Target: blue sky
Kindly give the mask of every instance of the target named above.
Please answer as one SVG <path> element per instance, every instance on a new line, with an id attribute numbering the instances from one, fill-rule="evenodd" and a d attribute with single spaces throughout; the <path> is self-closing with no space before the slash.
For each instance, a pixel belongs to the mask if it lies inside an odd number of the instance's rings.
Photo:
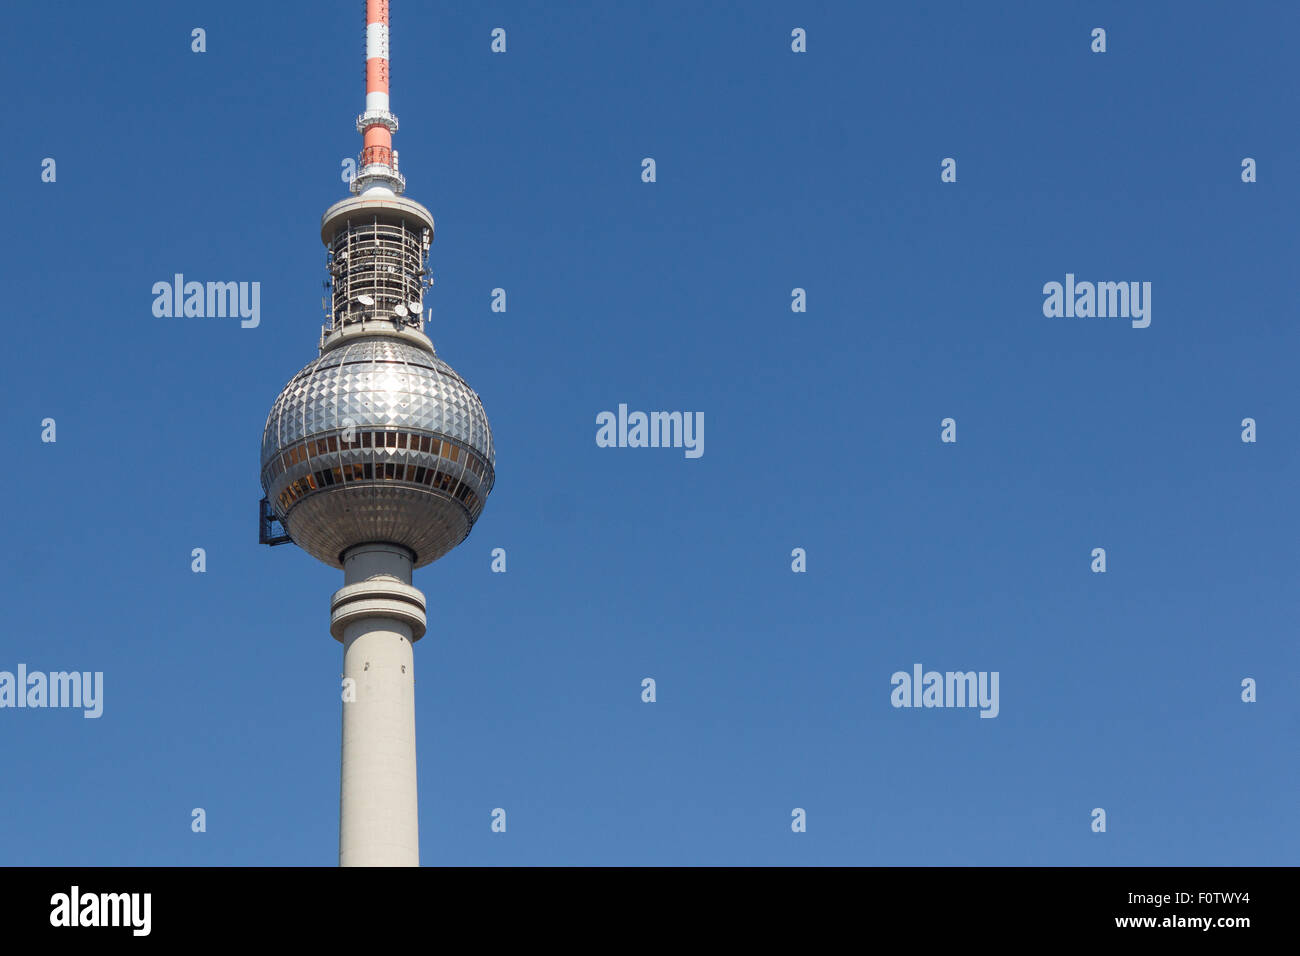
<path id="1" fill-rule="evenodd" d="M 1293 864 L 1297 863 L 1296 424 L 1296 9 L 1287 3 L 727 4 L 422 4 L 394 2 L 392 92 L 406 191 L 436 217 L 433 341 L 482 397 L 496 437 L 497 486 L 469 540 L 415 577 L 439 623 L 415 648 L 423 864 Z M 295 548 L 257 544 L 258 449 L 266 414 L 285 381 L 316 356 L 324 262 L 318 216 L 346 192 L 340 161 L 357 153 L 364 86 L 360 3 L 20 4 L 0 42 L 16 129 L 0 159 L 9 197 L 0 282 L 9 310 L 3 413 L 7 439 L 0 669 L 103 671 L 105 712 L 0 709 L 0 864 L 333 865 L 337 860 L 341 648 L 328 634 L 328 601 L 342 577 Z M 1000 673 L 1000 713 L 890 707 L 891 674 L 923 667 Z M 261 282 L 261 321 L 153 317 L 151 286 L 180 272 L 193 279 Z M 596 414 L 618 408 L 703 412 L 706 452 L 596 447 Z M 1042 286 L 1065 278 L 1152 283 L 1152 321 L 1044 317 Z M 507 29 L 507 54 L 488 51 L 493 27 Z M 940 183 L 942 158 L 957 159 L 957 183 Z M 1241 182 L 1242 157 L 1258 161 L 1258 183 Z M 191 28 L 207 30 L 207 53 L 190 52 Z M 808 53 L 790 52 L 792 28 L 807 30 Z M 1089 51 L 1093 27 L 1107 29 L 1107 53 Z M 489 311 L 494 287 L 507 289 L 508 312 Z M 507 549 L 508 573 L 490 573 L 495 547 Z M 192 808 L 206 809 L 207 833 L 190 832 Z M 807 289 L 807 312 L 790 311 L 792 288 Z M 1089 571 L 1095 547 L 1107 549 L 1107 573 Z M 489 831 L 495 807 L 507 809 L 507 833 Z M 642 158 L 657 160 L 657 183 L 641 182 Z M 1258 681 L 1258 702 L 1240 701 L 1244 677 Z M 1092 808 L 1107 810 L 1107 833 L 1091 832 Z M 791 573 L 794 547 L 807 549 L 807 573 Z M 957 420 L 957 443 L 939 441 L 945 417 Z M 206 549 L 207 572 L 191 573 L 192 548 Z M 1240 441 L 1244 417 L 1257 420 L 1258 442 Z M 807 833 L 790 831 L 794 807 L 807 810 Z M 642 678 L 657 680 L 657 702 L 641 702 Z M 41 182 L 42 158 L 56 159 L 57 181 Z"/>

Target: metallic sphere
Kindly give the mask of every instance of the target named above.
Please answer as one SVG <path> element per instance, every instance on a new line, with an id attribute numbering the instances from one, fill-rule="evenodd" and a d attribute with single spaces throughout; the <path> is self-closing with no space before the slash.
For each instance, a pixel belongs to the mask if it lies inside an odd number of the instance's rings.
<path id="1" fill-rule="evenodd" d="M 269 414 L 261 443 L 261 483 L 274 511 L 295 543 L 322 562 L 341 568 L 343 551 L 358 544 L 385 542 L 403 545 L 415 553 L 415 567 L 430 564 L 464 540 L 482 511 L 494 483 L 494 452 L 490 427 L 477 393 L 429 348 L 399 336 L 368 335 L 337 343 L 296 375 L 281 392 Z"/>

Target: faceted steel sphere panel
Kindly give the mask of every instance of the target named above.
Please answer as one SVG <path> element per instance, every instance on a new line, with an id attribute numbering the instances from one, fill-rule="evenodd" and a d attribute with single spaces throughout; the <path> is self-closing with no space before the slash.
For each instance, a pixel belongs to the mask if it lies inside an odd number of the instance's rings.
<path id="1" fill-rule="evenodd" d="M 342 552 L 355 545 L 376 542 L 400 543 L 415 552 L 417 568 L 432 562 L 463 541 L 480 515 L 494 482 L 494 452 L 490 427 L 478 396 L 442 359 L 416 345 L 391 337 L 364 337 L 330 350 L 295 375 L 274 403 L 265 425 L 261 454 L 263 490 L 293 541 L 317 559 L 340 568 Z"/>

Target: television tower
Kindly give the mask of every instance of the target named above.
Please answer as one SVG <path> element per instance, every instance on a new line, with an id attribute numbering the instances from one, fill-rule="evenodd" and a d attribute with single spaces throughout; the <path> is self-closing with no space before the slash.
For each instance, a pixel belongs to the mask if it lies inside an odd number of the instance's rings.
<path id="1" fill-rule="evenodd" d="M 332 595 L 330 631 L 344 653 L 339 862 L 341 866 L 413 866 L 419 864 L 414 699 L 413 643 L 427 633 L 425 594 L 412 586 L 412 571 L 445 555 L 468 536 L 494 484 L 494 450 L 490 427 L 478 395 L 437 353 L 423 330 L 423 293 L 431 284 L 428 255 L 435 228 L 427 208 L 402 196 L 405 184 L 392 143 L 398 120 L 389 110 L 389 0 L 366 0 L 366 103 L 356 122 L 364 141 L 350 197 L 329 206 L 321 221 L 321 238 L 327 250 L 326 313 L 317 358 L 292 378 L 271 407 L 262 438 L 259 538 L 268 545 L 292 541 L 319 560 L 344 572 L 344 585 Z"/>

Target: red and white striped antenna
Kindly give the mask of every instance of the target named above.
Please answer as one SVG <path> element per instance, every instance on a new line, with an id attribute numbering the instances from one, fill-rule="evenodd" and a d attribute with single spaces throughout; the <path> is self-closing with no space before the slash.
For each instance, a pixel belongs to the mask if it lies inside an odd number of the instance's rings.
<path id="1" fill-rule="evenodd" d="M 389 111 L 389 0 L 366 0 L 366 93 L 365 112 L 357 118 L 356 125 L 363 138 L 363 148 L 351 187 L 353 194 L 369 196 L 399 195 L 404 191 L 405 181 L 398 169 L 398 154 L 392 147 L 392 136 L 398 129 L 397 117 Z"/>

